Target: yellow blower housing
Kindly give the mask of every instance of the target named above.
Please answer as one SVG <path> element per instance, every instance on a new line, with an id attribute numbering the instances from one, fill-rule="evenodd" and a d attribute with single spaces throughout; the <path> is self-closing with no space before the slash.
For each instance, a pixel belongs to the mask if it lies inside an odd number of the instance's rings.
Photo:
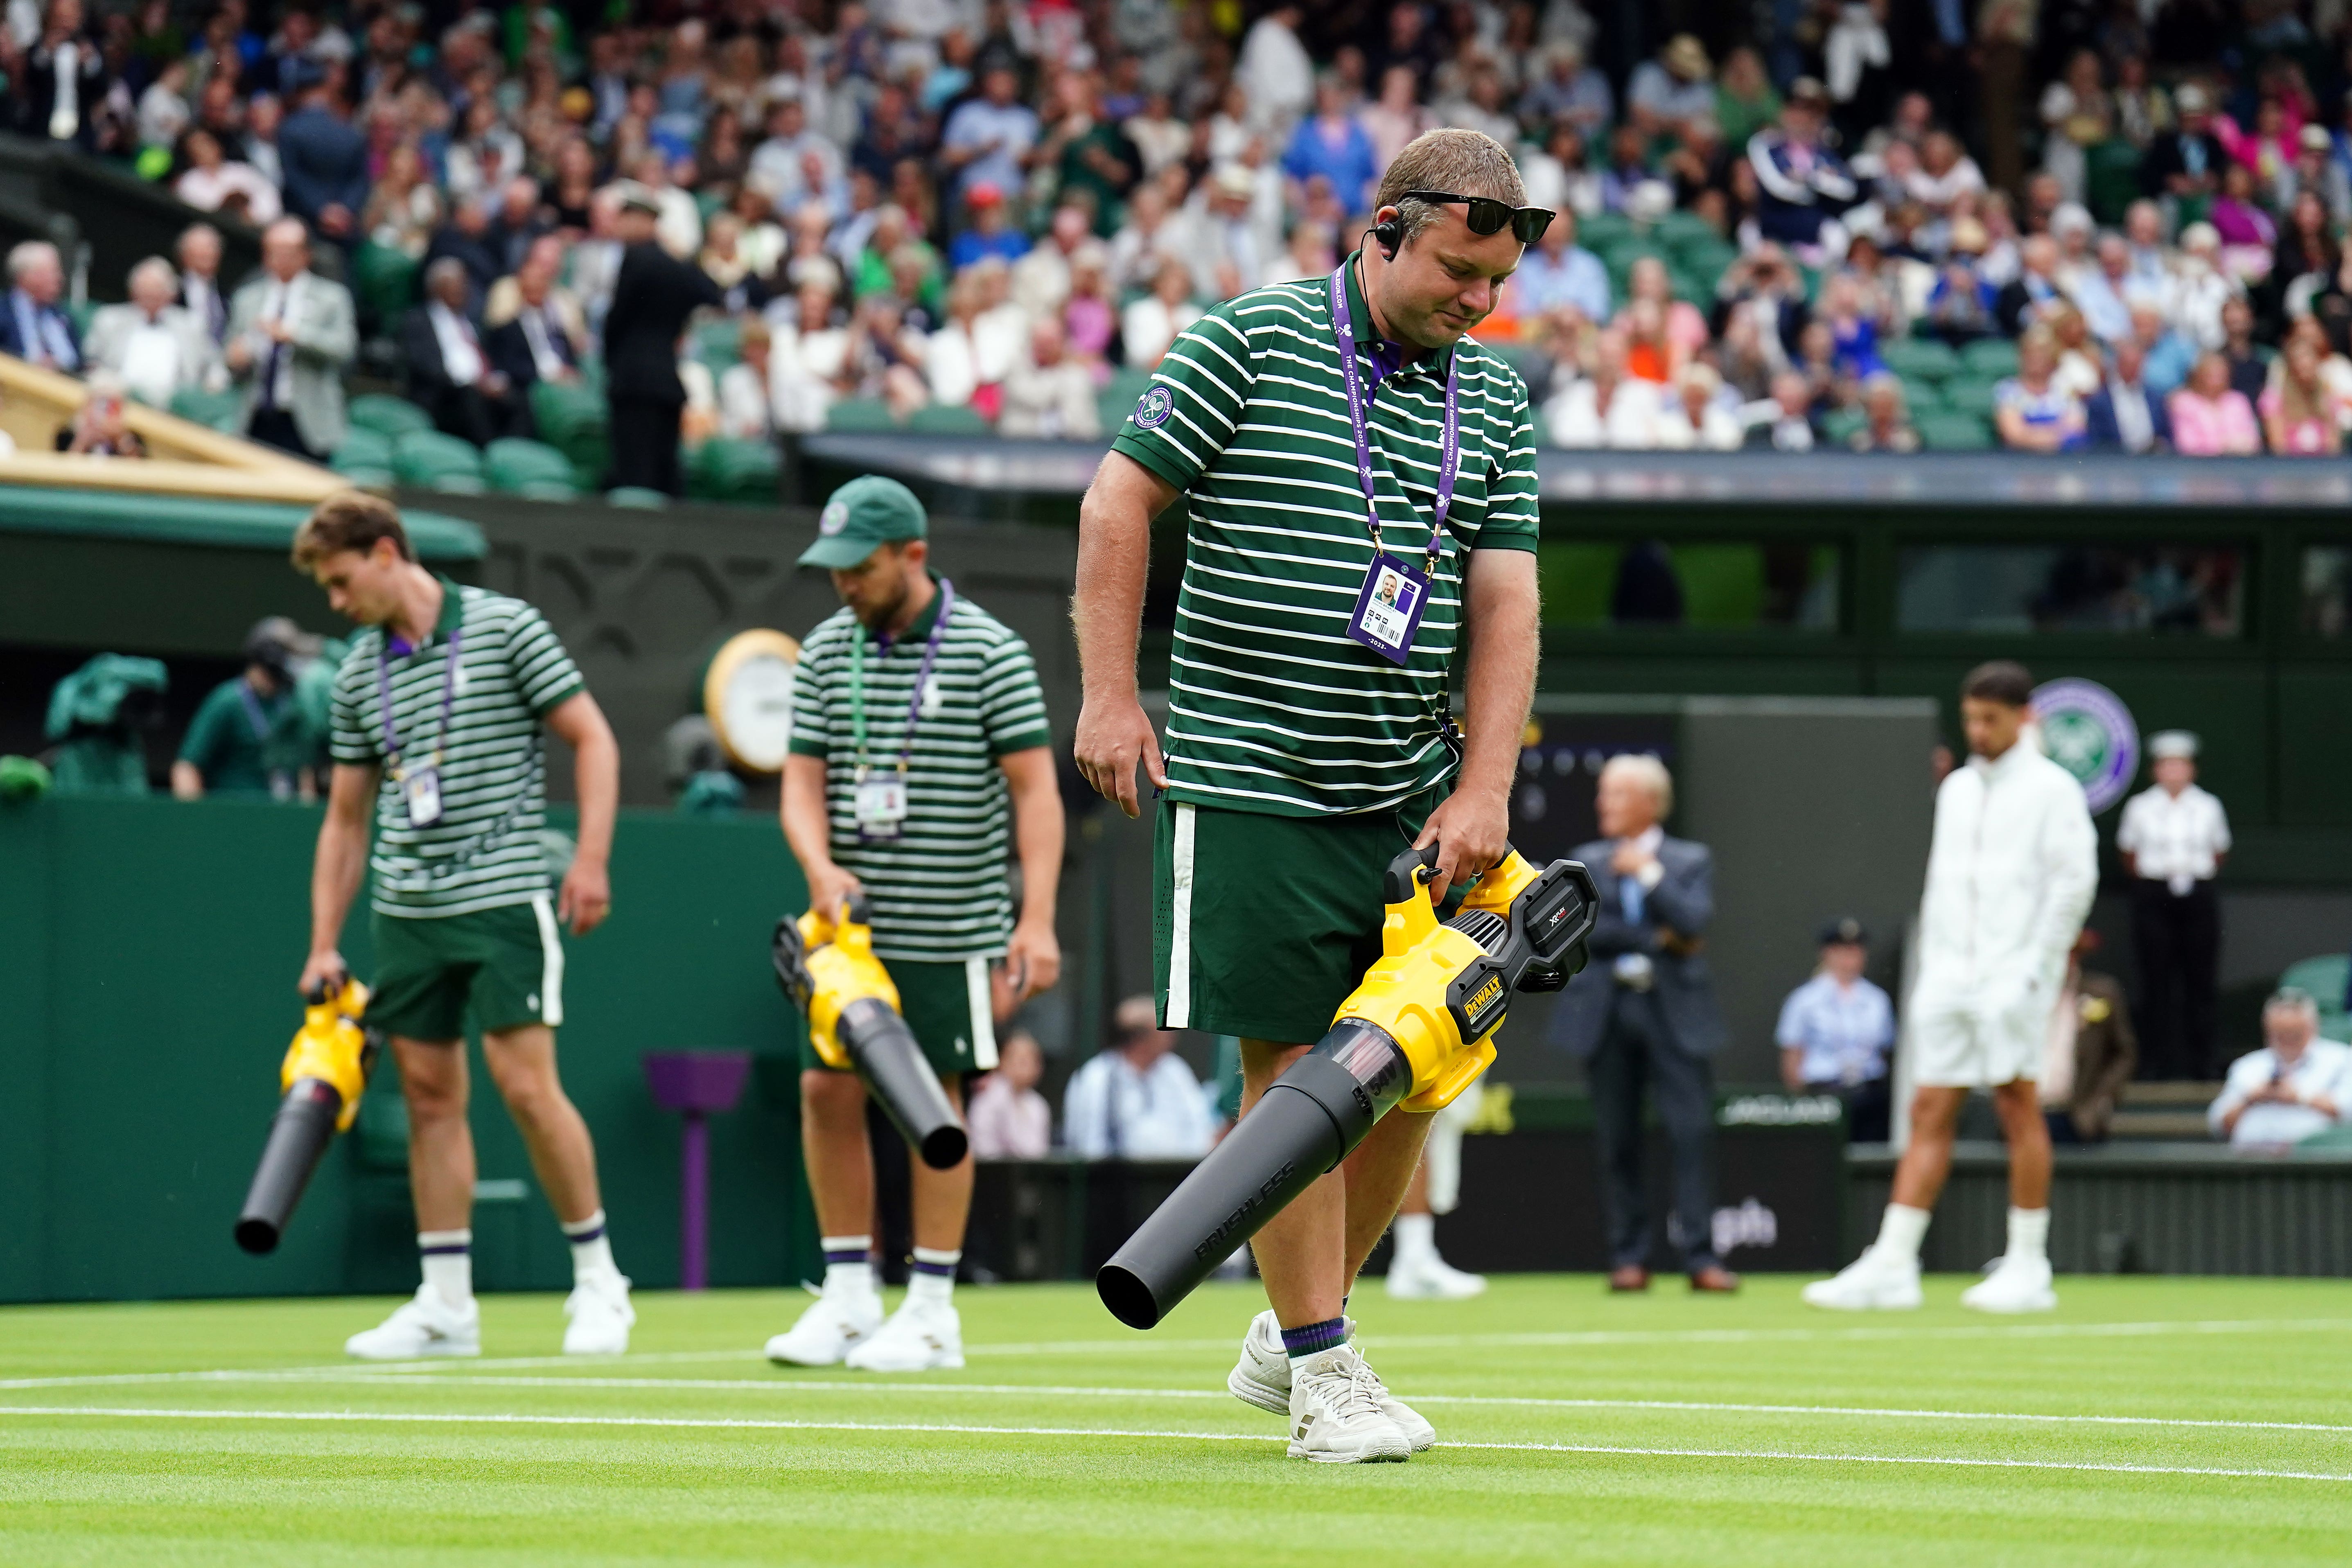
<path id="1" fill-rule="evenodd" d="M 856 1071 L 912 1149 L 933 1169 L 949 1169 L 961 1163 L 969 1148 L 966 1131 L 902 1015 L 899 992 L 875 951 L 867 903 L 862 893 L 847 900 L 836 919 L 818 910 L 779 920 L 771 953 L 779 984 L 806 1018 L 813 1049 L 828 1068 Z"/>
<path id="2" fill-rule="evenodd" d="M 1433 848 L 1402 853 L 1384 873 L 1382 954 L 1340 1006 L 1325 1038 L 1285 1070 L 1236 1126 L 1097 1273 L 1097 1290 L 1113 1314 L 1132 1327 L 1151 1328 L 1227 1257 L 1319 1176 L 1338 1166 L 1391 1108 L 1432 1113 L 1451 1102 L 1496 1059 L 1495 1037 L 1516 992 L 1559 990 L 1580 967 L 1599 902 L 1592 877 L 1581 864 L 1562 860 L 1539 870 L 1514 851 L 1480 877 L 1456 913 L 1441 921 L 1426 889 L 1437 856 Z"/>

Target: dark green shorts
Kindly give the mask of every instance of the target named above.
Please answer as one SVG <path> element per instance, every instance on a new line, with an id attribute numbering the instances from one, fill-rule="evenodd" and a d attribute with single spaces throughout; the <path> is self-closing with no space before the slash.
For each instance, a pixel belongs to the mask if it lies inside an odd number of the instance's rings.
<path id="1" fill-rule="evenodd" d="M 531 1024 L 562 1025 L 564 954 L 551 899 L 543 894 L 527 903 L 446 917 L 398 917 L 374 912 L 371 923 L 376 968 L 365 1021 L 373 1028 L 419 1041 L 447 1041 L 463 1037 L 467 1011 L 482 1030 L 494 1032 Z"/>
<path id="2" fill-rule="evenodd" d="M 932 1068 L 941 1078 L 993 1069 L 998 1062 L 990 995 L 990 959 L 975 958 L 964 962 L 928 963 L 892 959 L 883 962 L 899 993 L 902 1014 Z M 803 1069 L 824 1068 L 803 1032 L 799 1052 Z"/>
<path id="3" fill-rule="evenodd" d="M 1161 1025 L 1289 1044 L 1318 1041 L 1381 950 L 1382 871 L 1417 834 L 1438 796 L 1427 793 L 1390 810 L 1301 818 L 1161 802 L 1156 825 L 1154 962 Z"/>

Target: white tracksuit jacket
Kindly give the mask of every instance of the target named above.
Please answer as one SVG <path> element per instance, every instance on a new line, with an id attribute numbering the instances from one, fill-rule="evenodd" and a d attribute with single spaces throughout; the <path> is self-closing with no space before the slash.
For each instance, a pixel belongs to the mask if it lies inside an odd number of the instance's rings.
<path id="1" fill-rule="evenodd" d="M 1938 792 L 1920 923 L 1920 961 L 1912 1005 L 1916 1013 L 1969 1015 L 1999 1026 L 2040 1030 L 2063 979 L 2068 954 L 2093 900 L 2097 882 L 2095 835 L 2081 787 L 2066 771 L 2042 754 L 2029 733 L 1995 762 L 1976 756 L 1947 776 Z"/>

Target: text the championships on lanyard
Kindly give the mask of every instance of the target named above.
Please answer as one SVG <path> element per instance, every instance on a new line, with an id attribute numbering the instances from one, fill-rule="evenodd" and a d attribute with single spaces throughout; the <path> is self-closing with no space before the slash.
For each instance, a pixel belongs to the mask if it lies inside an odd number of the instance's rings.
<path id="1" fill-rule="evenodd" d="M 385 757 L 391 777 L 403 787 L 411 826 L 420 828 L 438 825 L 442 816 L 442 795 L 438 773 L 450 728 L 455 690 L 460 664 L 462 626 L 451 626 L 445 658 L 437 731 L 430 761 L 415 768 L 405 766 L 403 748 L 394 720 L 388 669 L 391 632 L 387 626 L 378 649 L 378 677 L 380 712 Z"/>
<path id="2" fill-rule="evenodd" d="M 856 759 L 854 813 L 860 837 L 870 840 L 895 839 L 908 814 L 907 781 L 914 739 L 922 711 L 924 697 L 955 601 L 952 583 L 942 577 L 937 612 L 913 685 L 903 737 L 895 766 L 884 772 L 869 768 L 865 681 L 866 637 L 862 626 L 853 637 L 851 661 L 851 718 Z"/>
<path id="3" fill-rule="evenodd" d="M 1358 364 L 1343 264 L 1328 279 L 1333 332 L 1348 404 L 1358 470 L 1374 555 L 1348 627 L 1349 637 L 1393 663 L 1406 664 L 1444 547 L 1446 520 L 1454 492 L 1459 453 L 1459 360 L 1449 363 L 1444 389 L 1441 464 L 1425 567 L 1418 569 L 1385 548 L 1378 504 L 1366 398 Z"/>

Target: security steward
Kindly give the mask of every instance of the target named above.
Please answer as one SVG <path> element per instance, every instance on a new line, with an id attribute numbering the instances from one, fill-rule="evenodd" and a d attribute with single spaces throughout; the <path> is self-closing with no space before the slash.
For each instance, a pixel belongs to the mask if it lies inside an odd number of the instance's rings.
<path id="1" fill-rule="evenodd" d="M 959 1110 L 963 1076 L 996 1067 L 994 992 L 1001 987 L 1014 1004 L 1054 984 L 1061 963 L 1054 922 L 1065 826 L 1044 699 L 1025 642 L 929 566 L 926 516 L 917 498 L 898 481 L 868 475 L 835 490 L 820 514 L 819 535 L 799 563 L 826 569 L 845 606 L 809 634 L 797 669 L 781 812 L 784 835 L 805 876 L 812 907 L 837 916 L 849 894 L 865 892 L 876 949 L 897 987 L 905 1020 Z M 874 1186 L 863 1083 L 852 1073 L 829 1069 L 803 1045 L 801 1082 L 804 1156 L 828 1267 L 821 1297 L 765 1349 L 778 1362 L 884 1372 L 961 1367 L 960 1322 L 950 1298 L 973 1186 L 971 1159 L 941 1172 L 911 1158 L 914 1248 L 908 1296 L 886 1323 L 870 1262 Z M 1018 855 L 1024 896 L 1016 922 L 1007 877 L 1008 852 Z"/>
<path id="2" fill-rule="evenodd" d="M 275 616 L 255 625 L 244 643 L 245 670 L 214 689 L 196 710 L 171 771 L 172 792 L 178 800 L 196 800 L 213 795 L 307 799 L 316 795 L 309 770 L 302 766 L 300 738 L 289 732 L 300 726 L 294 698 L 293 645 L 302 635 L 290 620 Z"/>
<path id="3" fill-rule="evenodd" d="M 1407 846 L 1437 847 L 1439 895 L 1498 861 L 1507 843 L 1507 800 L 1538 660 L 1536 448 L 1526 386 L 1502 360 L 1465 335 L 1495 308 L 1500 285 L 1553 215 L 1529 207 L 1508 153 L 1477 132 L 1440 129 L 1410 142 L 1382 177 L 1371 237 L 1330 276 L 1260 289 L 1223 303 L 1180 335 L 1107 456 L 1083 506 L 1075 612 L 1085 683 L 1075 761 L 1092 786 L 1138 816 L 1138 763 L 1158 790 L 1155 960 L 1163 1026 L 1241 1036 L 1246 1108 L 1323 1032 L 1381 946 L 1382 869 Z M 1428 1424 L 1386 1393 L 1348 1342 L 1341 1308 L 1364 1259 L 1397 1212 L 1420 1158 L 1429 1118 L 1393 1113 L 1335 1171 L 1266 1225 L 1253 1243 L 1272 1309 L 1254 1322 L 1228 1388 L 1247 1402 L 1292 1417 L 1292 1455 L 1333 1462 L 1402 1458 L 1434 1439 Z M 1188 500 L 1186 563 L 1175 622 L 1165 755 L 1137 696 L 1136 657 L 1150 523 L 1181 492 Z M 1457 673 L 1467 691 L 1464 731 L 1454 731 L 1447 689 Z"/>

